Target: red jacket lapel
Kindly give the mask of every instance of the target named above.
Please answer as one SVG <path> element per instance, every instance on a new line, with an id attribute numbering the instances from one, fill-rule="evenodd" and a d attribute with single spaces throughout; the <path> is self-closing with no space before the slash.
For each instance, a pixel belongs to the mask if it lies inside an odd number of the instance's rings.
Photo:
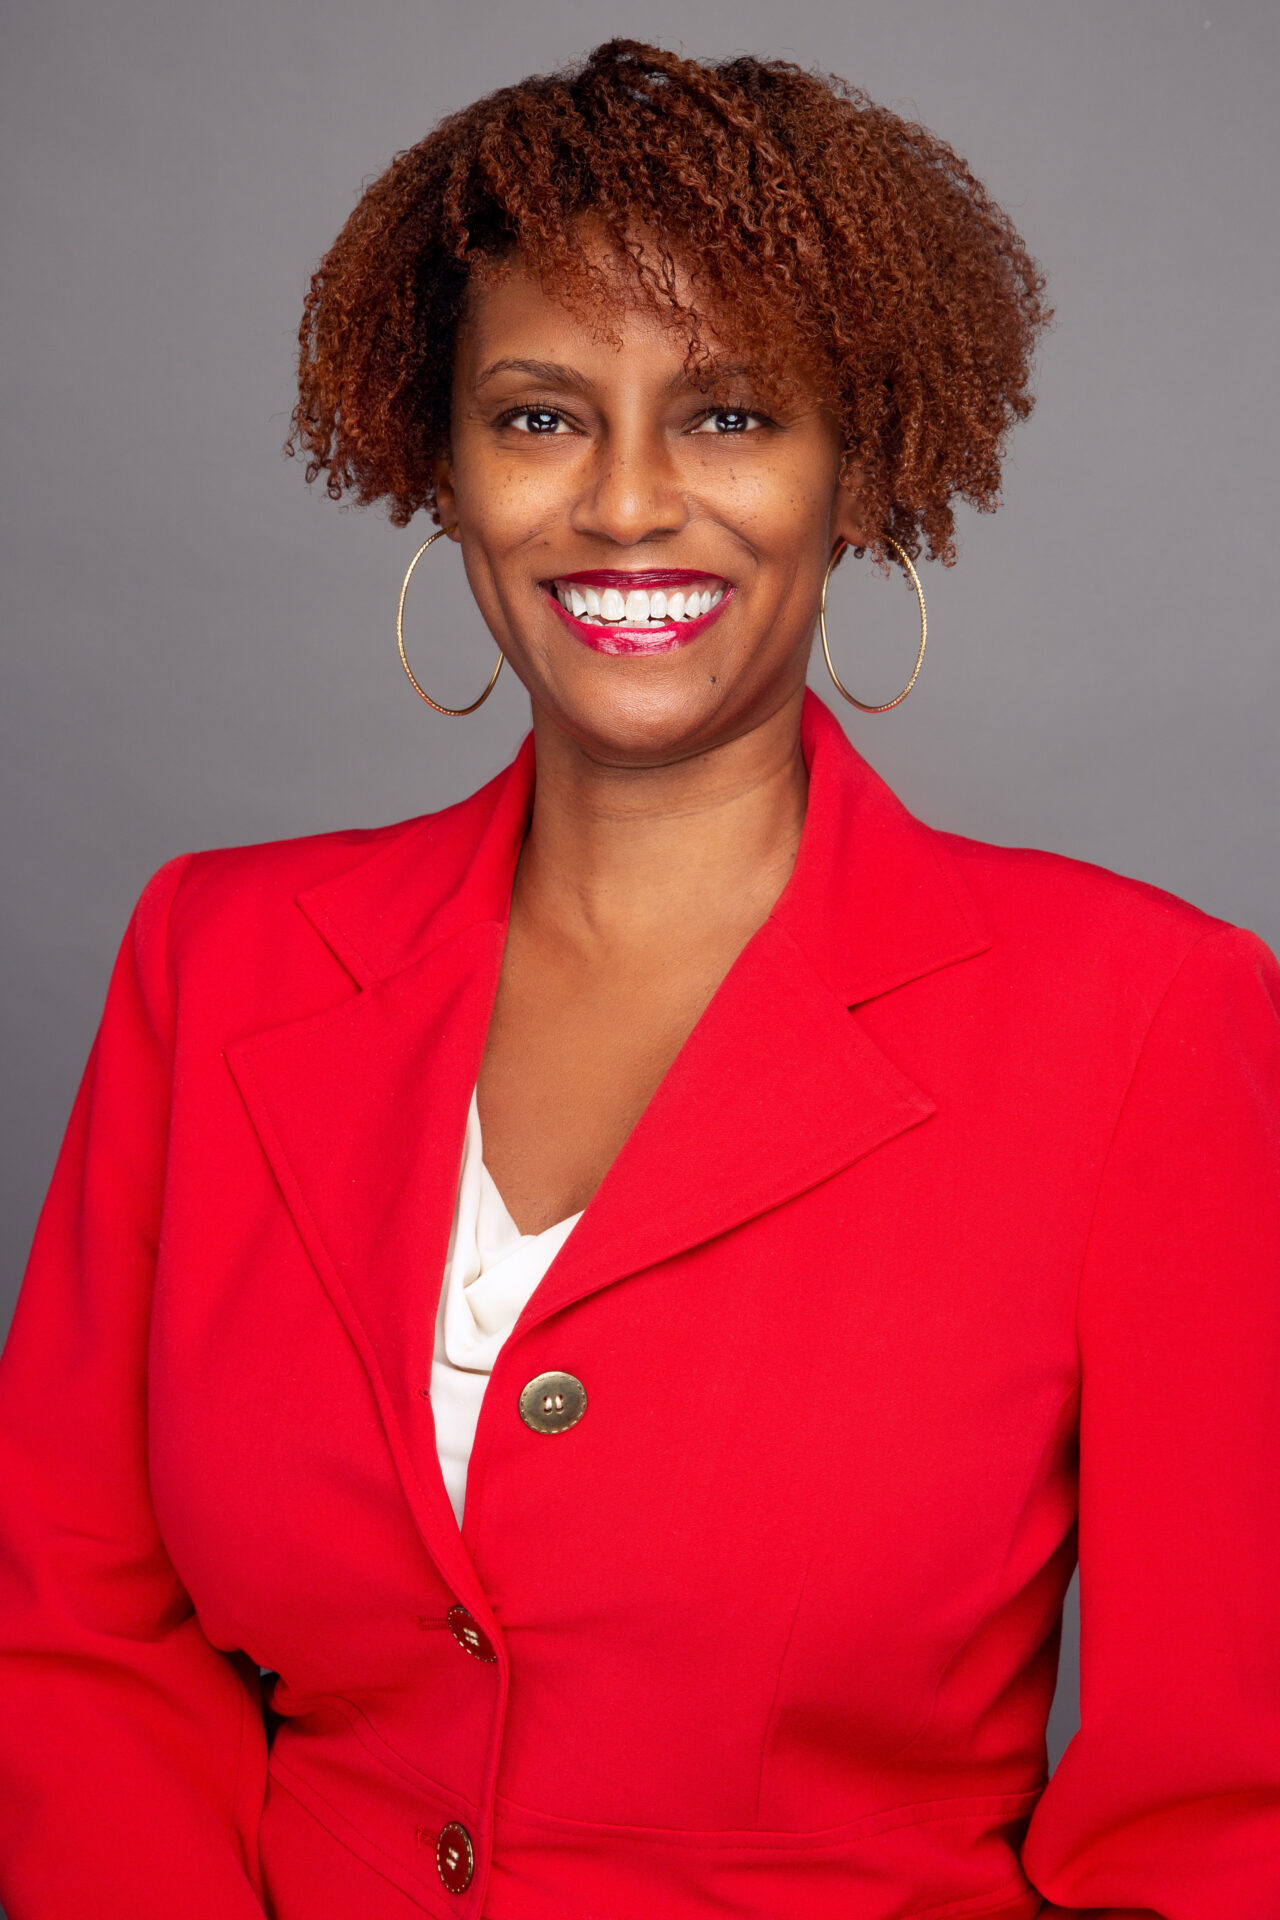
<path id="1" fill-rule="evenodd" d="M 533 750 L 528 741 L 511 767 L 456 809 L 414 823 L 358 866 L 301 896 L 298 904 L 356 981 L 359 991 L 341 1007 L 231 1044 L 225 1053 L 303 1243 L 370 1377 L 409 1504 L 444 1578 L 483 1617 L 485 1608 L 436 1464 L 429 1386 L 435 1309 L 446 1253 L 467 1110 L 481 1057 L 501 960 L 511 883 L 532 796 Z"/>
<path id="2" fill-rule="evenodd" d="M 371 1376 L 410 1503 L 446 1577 L 463 1593 L 475 1584 L 435 1464 L 429 1401 L 432 1328 L 452 1212 L 467 1107 L 479 1068 L 501 961 L 512 881 L 533 798 L 533 743 L 527 740 L 513 766 L 464 804 L 412 825 L 360 865 L 300 898 L 300 905 L 360 988 L 346 1005 L 228 1047 L 228 1058 L 302 1239 Z M 575 1300 L 779 1206 L 928 1118 L 934 1103 L 864 1033 L 856 1005 L 987 946 L 941 845 L 905 811 L 849 745 L 833 717 L 810 695 L 803 725 L 811 791 L 797 867 L 772 916 L 740 956 L 523 1316 L 521 1332 Z"/>

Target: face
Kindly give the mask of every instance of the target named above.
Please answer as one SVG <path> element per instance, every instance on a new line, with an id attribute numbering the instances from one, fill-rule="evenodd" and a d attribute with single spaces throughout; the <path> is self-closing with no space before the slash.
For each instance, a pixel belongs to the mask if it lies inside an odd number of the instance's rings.
<path id="1" fill-rule="evenodd" d="M 723 339 L 706 335 L 718 358 L 713 386 L 692 385 L 685 371 L 685 335 L 637 297 L 608 318 L 613 339 L 544 291 L 534 276 L 517 268 L 474 291 L 457 345 L 450 452 L 436 473 L 441 520 L 461 545 L 470 586 L 495 640 L 531 694 L 537 728 L 555 727 L 592 757 L 613 765 L 659 765 L 700 753 L 751 731 L 801 695 L 824 570 L 838 539 L 862 539 L 853 494 L 838 484 L 841 447 L 835 421 L 808 384 L 780 406 Z"/>

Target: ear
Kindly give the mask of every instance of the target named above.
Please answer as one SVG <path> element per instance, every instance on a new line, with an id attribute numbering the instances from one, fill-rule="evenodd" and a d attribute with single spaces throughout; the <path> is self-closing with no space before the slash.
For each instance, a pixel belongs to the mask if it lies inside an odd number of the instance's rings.
<path id="1" fill-rule="evenodd" d="M 852 547 L 866 546 L 876 535 L 865 519 L 862 510 L 862 469 L 854 462 L 847 462 L 837 486 L 832 515 L 832 547 L 842 540 Z"/>
<path id="2" fill-rule="evenodd" d="M 459 542 L 460 536 L 457 525 L 458 516 L 451 455 L 446 452 L 437 457 L 433 468 L 437 513 L 442 528 L 453 541 Z"/>

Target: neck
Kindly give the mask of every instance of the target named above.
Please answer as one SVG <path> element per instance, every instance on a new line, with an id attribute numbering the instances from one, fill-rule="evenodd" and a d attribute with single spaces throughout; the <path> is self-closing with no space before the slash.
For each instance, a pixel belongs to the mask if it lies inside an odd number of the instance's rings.
<path id="1" fill-rule="evenodd" d="M 620 767 L 601 763 L 535 712 L 537 779 L 533 815 L 516 879 L 512 912 L 588 953 L 650 945 L 677 930 L 682 943 L 737 930 L 745 937 L 767 916 L 790 875 L 798 849 L 807 796 L 807 774 L 799 742 L 802 689 L 777 712 L 743 735 L 686 759 L 655 767 Z"/>

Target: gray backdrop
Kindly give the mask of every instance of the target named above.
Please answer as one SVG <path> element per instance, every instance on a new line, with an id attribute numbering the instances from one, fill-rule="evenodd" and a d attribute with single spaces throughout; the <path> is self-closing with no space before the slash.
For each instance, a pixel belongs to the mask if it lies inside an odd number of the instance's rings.
<path id="1" fill-rule="evenodd" d="M 527 719 L 513 676 L 470 721 L 435 718 L 403 683 L 393 644 L 394 598 L 416 535 L 307 495 L 298 466 L 283 460 L 295 323 L 307 275 L 368 179 L 448 109 L 620 31 L 711 55 L 749 48 L 837 71 L 949 138 L 1010 210 L 1050 273 L 1059 324 L 1044 346 L 1039 410 L 1016 441 L 998 517 L 965 516 L 959 566 L 924 570 L 933 639 L 921 684 L 892 716 L 849 719 L 851 735 L 917 813 L 977 837 L 1051 847 L 1150 879 L 1280 944 L 1280 891 L 1273 848 L 1280 671 L 1271 630 L 1280 587 L 1275 518 L 1276 159 L 1280 13 L 1273 0 L 840 0 L 627 0 L 543 0 L 466 8 L 433 0 L 28 0 L 9 9 L 1 131 L 6 232 L 4 862 L 6 933 L 2 1326 L 129 907 L 151 870 L 175 852 L 410 816 L 471 790 L 511 755 Z M 832 639 L 863 697 L 888 698 L 911 660 L 914 605 L 908 590 L 849 564 L 832 585 Z M 450 705 L 478 692 L 492 657 L 453 552 L 435 549 L 415 582 L 414 641 L 420 676 Z M 1051 1737 L 1056 1757 L 1075 1716 L 1073 1618 Z"/>

